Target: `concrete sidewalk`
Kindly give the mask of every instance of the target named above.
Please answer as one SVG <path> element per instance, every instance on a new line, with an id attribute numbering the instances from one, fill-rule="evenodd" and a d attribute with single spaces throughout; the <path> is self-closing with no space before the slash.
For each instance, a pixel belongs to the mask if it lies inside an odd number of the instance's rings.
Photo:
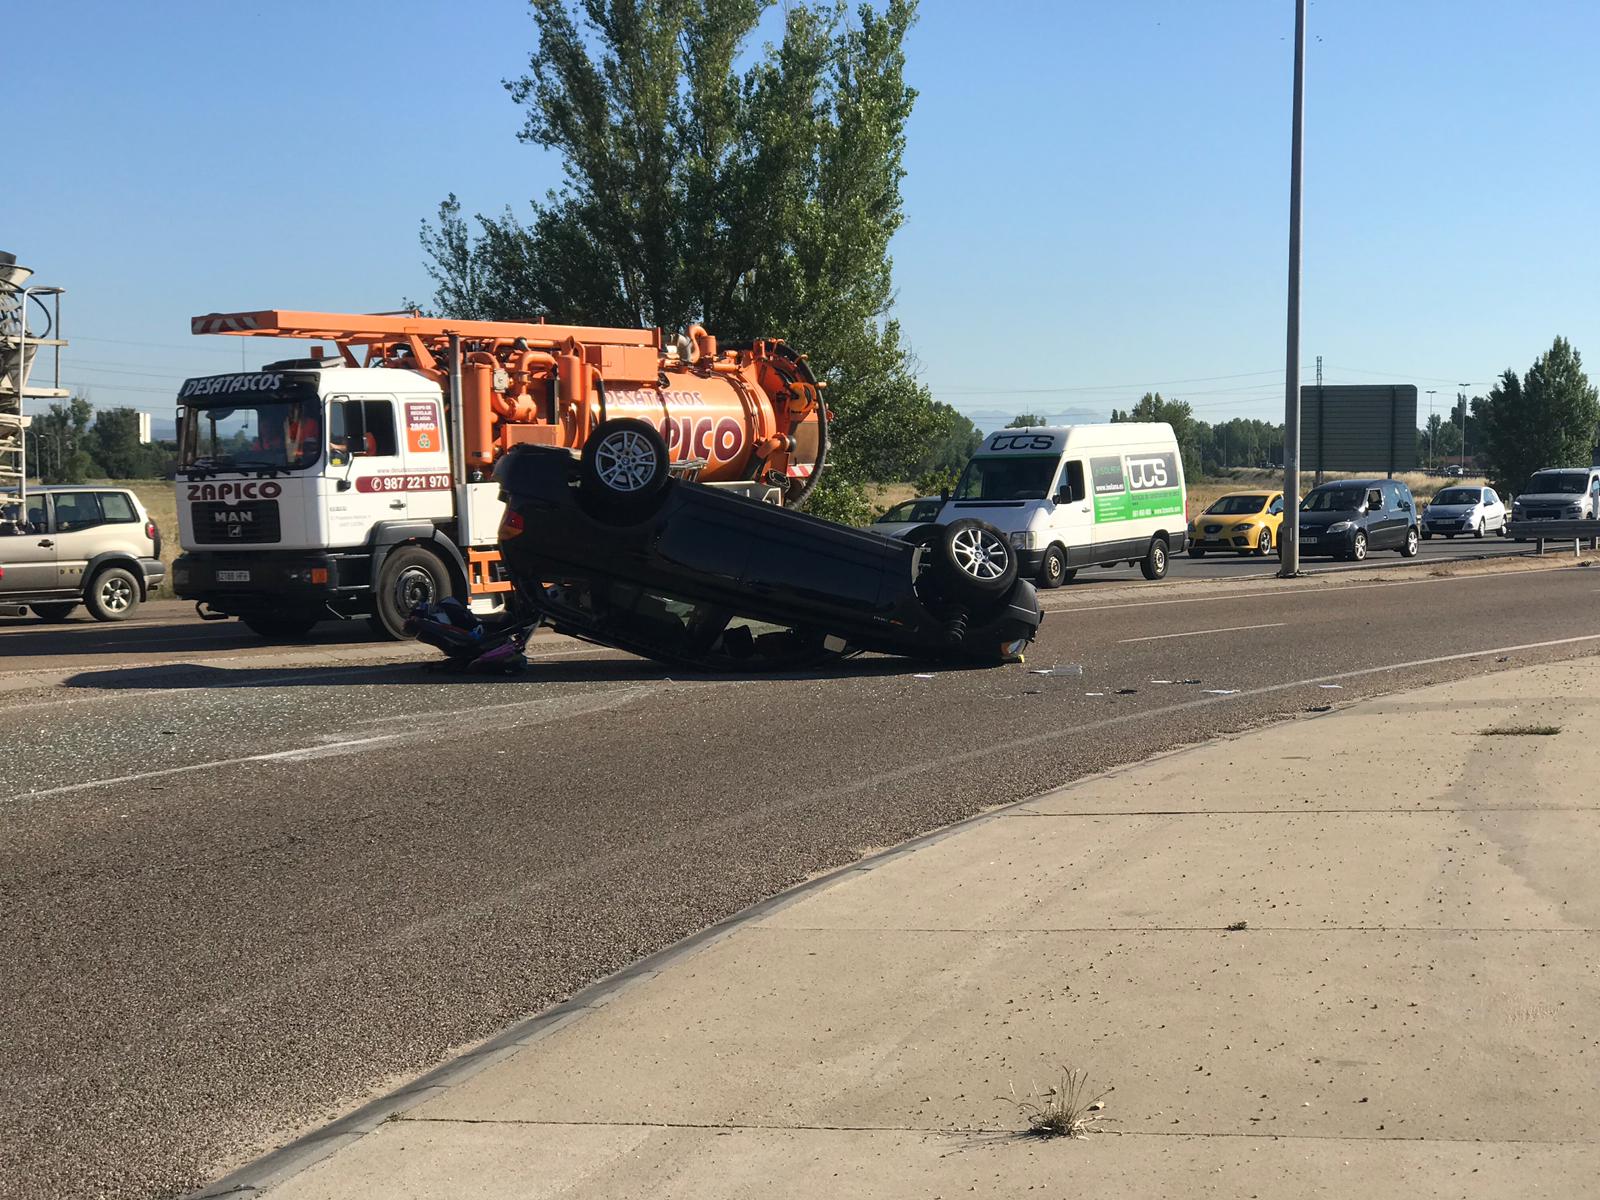
<path id="1" fill-rule="evenodd" d="M 425 1089 L 408 1108 L 266 1188 L 273 1200 L 367 1198 L 1019 1196 L 1238 1197 L 1600 1196 L 1600 674 L 1589 660 L 1523 669 L 1372 701 L 1168 755 L 991 815 L 904 853 L 869 862 L 547 1025 L 459 1084 Z M 1102 1131 L 1080 1141 L 1022 1139 L 1025 1119 L 1010 1098 L 1056 1082 L 1062 1066 L 1084 1069 L 1108 1094 Z M 1560 725 L 1556 735 L 1483 736 L 1485 728 Z"/>

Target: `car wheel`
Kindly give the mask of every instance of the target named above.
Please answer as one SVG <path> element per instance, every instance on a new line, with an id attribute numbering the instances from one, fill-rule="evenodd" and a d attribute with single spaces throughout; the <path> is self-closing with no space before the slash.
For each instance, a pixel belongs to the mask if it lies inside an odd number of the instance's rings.
<path id="1" fill-rule="evenodd" d="M 1256 550 L 1258 556 L 1265 557 L 1271 554 L 1273 549 L 1273 540 L 1271 530 L 1263 527 L 1258 539 Z"/>
<path id="2" fill-rule="evenodd" d="M 84 602 L 89 612 L 96 620 L 108 622 L 126 620 L 137 608 L 141 600 L 139 581 L 127 568 L 112 566 L 103 569 L 94 576 L 85 592 Z"/>
<path id="3" fill-rule="evenodd" d="M 969 518 L 956 521 L 942 528 L 942 535 L 935 544 L 940 583 L 952 598 L 976 601 L 991 600 L 1004 595 L 1016 580 L 1018 561 L 1003 532 L 985 522 Z"/>
<path id="4" fill-rule="evenodd" d="M 1153 581 L 1162 579 L 1167 572 L 1168 562 L 1168 544 L 1162 536 L 1154 536 L 1151 541 L 1145 557 L 1140 561 L 1140 569 L 1145 578 Z"/>
<path id="5" fill-rule="evenodd" d="M 58 623 L 66 620 L 77 606 L 77 602 L 68 602 L 28 604 L 29 610 L 42 621 L 48 623 Z"/>
<path id="6" fill-rule="evenodd" d="M 397 547 L 384 559 L 375 590 L 375 614 L 371 623 L 374 630 L 393 640 L 409 640 L 413 635 L 406 634 L 405 623 L 411 611 L 420 604 L 435 604 L 451 592 L 443 563 L 433 554 L 415 545 Z"/>
<path id="7" fill-rule="evenodd" d="M 1060 546 L 1052 545 L 1047 549 L 1039 571 L 1038 580 L 1041 587 L 1051 589 L 1059 587 L 1066 582 L 1068 575 L 1064 551 Z"/>
<path id="8" fill-rule="evenodd" d="M 601 422 L 583 447 L 581 463 L 581 493 L 604 512 L 616 518 L 628 520 L 640 519 L 652 512 L 670 478 L 670 459 L 667 444 L 659 431 L 645 421 L 629 418 L 617 418 Z"/>
<path id="9" fill-rule="evenodd" d="M 1190 547 L 1187 552 L 1189 557 L 1193 559 L 1199 559 L 1205 557 L 1206 551 L 1204 548 Z"/>
<path id="10" fill-rule="evenodd" d="M 1431 531 L 1424 529 L 1422 535 L 1425 540 L 1430 540 L 1434 536 Z"/>
<path id="11" fill-rule="evenodd" d="M 1355 561 L 1363 561 L 1367 557 L 1368 547 L 1367 534 L 1363 531 L 1358 531 L 1355 535 L 1352 551 L 1348 553 L 1347 557 Z"/>
<path id="12" fill-rule="evenodd" d="M 321 617 L 314 615 L 295 615 L 291 614 L 263 615 L 241 617 L 242 623 L 261 638 L 272 641 L 295 640 L 305 637 L 319 621 Z"/>
<path id="13" fill-rule="evenodd" d="M 1485 536 L 1486 532 L 1485 522 L 1481 517 L 1475 531 L 1475 537 L 1481 539 Z"/>
<path id="14" fill-rule="evenodd" d="M 1415 557 L 1419 553 L 1420 547 L 1420 540 L 1416 529 L 1414 526 L 1407 529 L 1405 542 L 1400 551 L 1402 557 L 1407 558 Z"/>

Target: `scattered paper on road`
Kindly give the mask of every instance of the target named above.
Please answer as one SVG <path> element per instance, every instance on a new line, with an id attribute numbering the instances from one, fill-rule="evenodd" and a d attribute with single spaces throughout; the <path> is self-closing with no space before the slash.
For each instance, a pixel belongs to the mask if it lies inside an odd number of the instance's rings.
<path id="1" fill-rule="evenodd" d="M 1220 695 L 1229 695 L 1238 694 L 1239 689 L 1206 689 L 1207 694 Z"/>
<path id="2" fill-rule="evenodd" d="M 1175 681 L 1168 679 L 1153 679 L 1149 681 L 1152 684 L 1168 685 L 1173 683 Z"/>
<path id="3" fill-rule="evenodd" d="M 912 676 L 917 679 L 928 680 L 934 679 L 936 677 L 934 674 L 924 673 L 919 673 Z"/>
<path id="4" fill-rule="evenodd" d="M 1317 684 L 1318 688 L 1329 690 L 1342 690 L 1342 685 L 1329 683 Z"/>

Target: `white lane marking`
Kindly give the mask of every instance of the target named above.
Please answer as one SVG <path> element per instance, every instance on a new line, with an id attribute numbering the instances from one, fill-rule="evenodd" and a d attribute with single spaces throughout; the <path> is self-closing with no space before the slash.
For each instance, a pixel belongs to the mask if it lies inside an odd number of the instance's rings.
<path id="1" fill-rule="evenodd" d="M 1066 604 L 1054 606 L 1041 605 L 1042 611 L 1067 613 L 1105 611 L 1128 608 L 1200 603 L 1256 598 L 1281 598 L 1341 593 L 1357 590 L 1414 586 L 1426 584 L 1443 584 L 1502 579 L 1507 575 L 1543 573 L 1569 569 L 1565 566 L 1554 566 L 1521 572 L 1490 572 L 1473 575 L 1430 577 L 1411 580 L 1396 580 L 1359 584 L 1343 584 L 1335 589 L 1321 589 L 1313 587 L 1300 587 L 1250 593 L 1222 593 L 1215 595 L 1097 605 Z M 1227 581 L 1217 581 L 1225 587 Z"/>
<path id="2" fill-rule="evenodd" d="M 113 785 L 133 783 L 210 769 L 254 763 L 291 762 L 340 755 L 383 744 L 413 740 L 437 733 L 435 720 L 425 725 L 401 731 L 359 738 L 347 738 L 283 750 L 187 764 L 14 794 L 0 799 L 0 803 L 40 799 Z M 579 718 L 630 702 L 649 691 L 644 687 L 631 687 L 599 695 L 597 704 L 581 705 L 577 702 L 596 697 L 554 697 L 499 707 L 529 707 L 536 704 L 570 704 L 570 710 L 556 714 Z M 430 718 L 445 716 L 476 718 L 482 708 L 464 708 L 448 714 L 426 713 L 418 716 Z"/>
<path id="3" fill-rule="evenodd" d="M 1284 626 L 1287 622 L 1274 622 L 1238 627 L 1229 627 L 1155 635 L 1150 635 L 1119 640 L 1116 644 L 1125 644 L 1196 636 L 1254 630 Z"/>
<path id="4" fill-rule="evenodd" d="M 1600 641 L 1600 633 L 1539 642 L 1497 647 L 1359 669 L 1240 691 L 1228 696 L 1207 696 L 1167 706 L 1141 710 L 1099 720 L 1075 724 L 1068 729 L 1052 729 L 936 759 L 924 759 L 902 768 L 858 778 L 829 795 L 842 796 L 864 791 L 930 770 L 941 770 L 969 761 L 992 758 L 997 749 L 1016 750 L 1134 722 L 1146 723 L 1161 717 L 1201 707 L 1230 704 L 1240 697 L 1248 698 L 1345 679 L 1429 666 L 1491 655 L 1507 655 L 1515 652 Z"/>

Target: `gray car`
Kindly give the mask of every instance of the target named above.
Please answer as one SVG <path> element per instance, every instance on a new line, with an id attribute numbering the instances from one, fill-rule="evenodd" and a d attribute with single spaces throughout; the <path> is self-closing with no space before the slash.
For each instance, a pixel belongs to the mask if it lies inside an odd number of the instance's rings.
<path id="1" fill-rule="evenodd" d="M 97 621 L 118 621 L 128 618 L 165 577 L 159 530 L 131 489 L 114 486 L 54 485 L 29 489 L 21 502 L 15 492 L 0 494 L 0 611 L 22 616 L 30 612 L 47 621 L 64 620 L 81 602 Z"/>
<path id="2" fill-rule="evenodd" d="M 1454 486 L 1439 490 L 1424 512 L 1422 530 L 1424 538 L 1430 538 L 1436 534 L 1448 539 L 1460 535 L 1481 538 L 1489 534 L 1505 535 L 1508 516 L 1505 506 L 1492 488 L 1476 486 Z"/>

